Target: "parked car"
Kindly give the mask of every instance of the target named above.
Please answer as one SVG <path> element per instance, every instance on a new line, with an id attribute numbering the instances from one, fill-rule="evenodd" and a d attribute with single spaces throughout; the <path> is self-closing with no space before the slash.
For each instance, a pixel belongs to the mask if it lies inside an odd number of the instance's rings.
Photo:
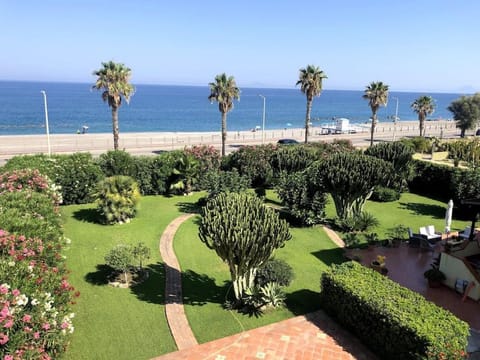
<path id="1" fill-rule="evenodd" d="M 299 142 L 297 140 L 293 139 L 281 139 L 279 140 L 278 140 L 277 144 L 282 145 L 290 145 L 299 144 Z"/>

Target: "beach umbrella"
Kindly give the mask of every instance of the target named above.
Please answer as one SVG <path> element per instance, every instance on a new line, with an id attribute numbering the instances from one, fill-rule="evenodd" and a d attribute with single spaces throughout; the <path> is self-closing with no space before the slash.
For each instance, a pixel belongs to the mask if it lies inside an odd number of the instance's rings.
<path id="1" fill-rule="evenodd" d="M 445 232 L 449 233 L 450 231 L 451 224 L 452 220 L 453 204 L 453 200 L 450 200 L 448 203 L 446 211 L 445 220 Z"/>

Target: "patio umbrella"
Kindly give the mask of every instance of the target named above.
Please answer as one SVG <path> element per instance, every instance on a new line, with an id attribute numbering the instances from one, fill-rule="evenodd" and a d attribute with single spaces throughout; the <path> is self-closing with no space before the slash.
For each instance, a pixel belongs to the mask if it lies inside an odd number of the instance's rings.
<path id="1" fill-rule="evenodd" d="M 446 208 L 445 223 L 445 232 L 449 234 L 450 230 L 452 220 L 453 204 L 453 200 L 450 200 L 448 203 L 447 210 Z"/>

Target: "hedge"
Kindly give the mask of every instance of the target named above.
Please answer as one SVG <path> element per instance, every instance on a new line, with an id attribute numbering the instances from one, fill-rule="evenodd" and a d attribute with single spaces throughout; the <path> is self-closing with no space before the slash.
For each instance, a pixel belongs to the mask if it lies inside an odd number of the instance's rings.
<path id="1" fill-rule="evenodd" d="M 462 359 L 466 356 L 465 351 L 469 334 L 469 326 L 449 312 L 426 300 L 420 295 L 392 281 L 379 273 L 354 262 L 349 262 L 339 265 L 335 265 L 326 272 L 322 274 L 320 299 L 322 307 L 341 324 L 352 332 L 382 358 L 395 360 L 422 359 L 434 360 L 447 359 Z"/>
<path id="2" fill-rule="evenodd" d="M 454 194 L 452 190 L 452 185 L 453 174 L 457 171 L 461 171 L 461 170 L 445 165 L 437 164 L 419 160 L 414 160 L 415 176 L 410 180 L 408 184 L 410 191 L 422 195 L 432 197 L 441 201 L 447 201 L 454 198 Z"/>

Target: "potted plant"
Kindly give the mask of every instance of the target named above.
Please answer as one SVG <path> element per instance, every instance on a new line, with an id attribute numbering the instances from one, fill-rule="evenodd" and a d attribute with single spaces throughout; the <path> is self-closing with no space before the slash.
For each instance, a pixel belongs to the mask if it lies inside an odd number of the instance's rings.
<path id="1" fill-rule="evenodd" d="M 440 287 L 441 283 L 446 280 L 446 276 L 445 275 L 438 267 L 433 264 L 432 264 L 430 269 L 424 272 L 424 276 L 428 281 L 429 287 L 435 288 L 436 287 Z"/>
<path id="2" fill-rule="evenodd" d="M 375 261 L 374 259 L 371 263 L 371 268 L 379 272 L 382 272 L 382 270 L 385 266 L 385 262 L 386 256 L 378 255 L 377 256 Z"/>

